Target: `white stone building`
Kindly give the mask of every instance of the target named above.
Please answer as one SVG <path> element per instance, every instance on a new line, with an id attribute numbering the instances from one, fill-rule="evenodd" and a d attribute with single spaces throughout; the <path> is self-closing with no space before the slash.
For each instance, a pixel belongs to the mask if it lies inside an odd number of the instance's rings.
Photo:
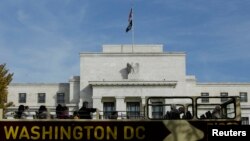
<path id="1" fill-rule="evenodd" d="M 27 105 L 29 106 L 31 110 L 36 110 L 41 105 L 45 105 L 53 111 L 59 102 L 69 107 L 71 111 L 76 110 L 81 106 L 83 101 L 88 101 L 91 107 L 97 108 L 101 111 L 108 112 L 114 110 L 119 111 L 121 115 L 127 116 L 127 113 L 137 111 L 142 112 L 146 97 L 149 96 L 205 96 L 240 96 L 241 98 L 242 113 L 243 121 L 248 125 L 250 113 L 250 100 L 248 96 L 250 92 L 250 83 L 236 83 L 232 82 L 228 83 L 197 83 L 195 76 L 190 76 L 186 74 L 186 54 L 181 52 L 163 52 L 163 45 L 103 45 L 103 52 L 97 53 L 80 53 L 80 76 L 75 76 L 69 79 L 69 83 L 45 84 L 41 83 L 31 84 L 17 84 L 13 83 L 8 87 L 9 92 L 8 101 L 14 102 L 15 106 L 10 108 L 9 110 L 16 110 L 20 104 Z"/>

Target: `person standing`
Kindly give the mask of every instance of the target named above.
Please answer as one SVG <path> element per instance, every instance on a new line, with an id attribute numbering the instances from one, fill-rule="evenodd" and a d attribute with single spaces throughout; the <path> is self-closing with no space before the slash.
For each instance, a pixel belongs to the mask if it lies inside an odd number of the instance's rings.
<path id="1" fill-rule="evenodd" d="M 221 118 L 221 107 L 218 105 L 216 105 L 216 106 L 212 112 L 212 118 L 219 119 L 217 118 Z"/>
<path id="2" fill-rule="evenodd" d="M 83 104 L 81 108 L 80 108 L 78 112 L 79 114 L 80 119 L 92 119 L 91 114 L 91 113 L 96 112 L 96 108 L 88 108 L 88 102 L 84 101 L 86 102 L 83 102 Z"/>
<path id="3" fill-rule="evenodd" d="M 29 107 L 28 106 L 24 106 L 24 110 L 21 116 L 21 119 L 26 119 L 30 116 Z"/>

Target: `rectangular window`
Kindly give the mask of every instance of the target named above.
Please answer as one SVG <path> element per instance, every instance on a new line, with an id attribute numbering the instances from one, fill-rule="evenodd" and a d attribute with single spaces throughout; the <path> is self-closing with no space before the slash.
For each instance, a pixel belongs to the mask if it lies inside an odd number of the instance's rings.
<path id="1" fill-rule="evenodd" d="M 226 98 L 221 98 L 221 102 L 224 102 L 228 100 L 227 96 L 228 98 L 228 93 L 227 92 L 223 92 L 219 95 L 221 95 L 221 97 L 225 97 Z"/>
<path id="2" fill-rule="evenodd" d="M 243 102 L 248 102 L 247 92 L 240 92 L 240 101 Z"/>
<path id="3" fill-rule="evenodd" d="M 103 112 L 104 116 L 104 119 L 108 119 L 108 118 L 111 114 L 113 110 L 114 112 L 116 108 L 115 107 L 115 102 L 104 102 L 103 105 L 103 110 L 104 114 Z"/>
<path id="4" fill-rule="evenodd" d="M 159 119 L 163 118 L 163 105 L 162 107 L 163 102 L 152 102 L 153 106 L 152 107 L 152 117 L 156 119 Z"/>
<path id="5" fill-rule="evenodd" d="M 202 103 L 209 103 L 209 98 L 203 98 L 201 99 Z M 208 97 L 209 95 L 209 93 L 201 93 L 201 96 L 204 97 Z"/>
<path id="6" fill-rule="evenodd" d="M 126 104 L 127 108 L 126 106 L 127 111 L 126 109 L 127 114 L 127 118 L 131 119 L 132 117 L 132 119 L 135 118 L 140 118 L 140 102 L 127 102 Z"/>
<path id="7" fill-rule="evenodd" d="M 63 93 L 57 93 L 57 103 L 63 103 L 61 104 L 65 103 L 65 94 Z"/>
<path id="8" fill-rule="evenodd" d="M 243 117 L 241 118 L 242 124 L 243 125 L 249 125 L 249 117 Z"/>
<path id="9" fill-rule="evenodd" d="M 26 103 L 26 93 L 19 93 L 19 103 Z"/>
<path id="10" fill-rule="evenodd" d="M 45 95 L 46 97 L 45 93 L 38 93 L 38 103 L 45 103 Z"/>

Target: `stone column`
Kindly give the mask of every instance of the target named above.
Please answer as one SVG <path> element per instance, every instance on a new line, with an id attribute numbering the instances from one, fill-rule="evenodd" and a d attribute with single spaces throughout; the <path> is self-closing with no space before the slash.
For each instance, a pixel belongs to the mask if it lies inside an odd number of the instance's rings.
<path id="1" fill-rule="evenodd" d="M 126 104 L 124 100 L 125 97 L 121 96 L 117 96 L 115 97 L 116 99 L 116 111 L 118 111 L 118 117 L 121 118 L 125 116 L 126 114 Z"/>
<path id="2" fill-rule="evenodd" d="M 99 97 L 95 97 L 91 98 L 93 99 L 93 108 L 97 108 L 99 111 L 103 111 L 103 104 L 101 100 L 103 98 Z"/>
<path id="3" fill-rule="evenodd" d="M 93 113 L 93 119 L 102 119 L 103 117 L 102 118 L 103 114 L 103 106 L 102 97 L 92 97 L 93 103 L 93 108 L 96 108 L 97 109 L 95 113 Z"/>
<path id="4" fill-rule="evenodd" d="M 69 82 L 70 86 L 69 98 L 69 102 L 72 103 L 79 103 L 80 93 L 80 76 L 72 76 L 74 77 L 70 78 Z"/>
<path id="5" fill-rule="evenodd" d="M 146 115 L 147 113 L 145 112 L 147 110 L 147 107 L 146 107 L 146 99 L 145 96 L 143 96 L 141 97 L 141 108 L 140 111 L 141 111 L 140 113 L 142 114 L 142 113 L 145 113 L 144 117 L 148 116 Z M 146 110 L 144 111 L 144 110 Z"/>

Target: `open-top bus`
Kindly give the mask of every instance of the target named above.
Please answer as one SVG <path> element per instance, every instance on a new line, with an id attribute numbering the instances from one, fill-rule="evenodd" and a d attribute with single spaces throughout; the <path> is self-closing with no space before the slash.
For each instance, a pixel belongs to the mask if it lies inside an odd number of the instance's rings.
<path id="1" fill-rule="evenodd" d="M 143 114 L 139 111 L 134 111 L 133 117 L 124 116 L 122 111 L 118 111 L 118 119 L 104 119 L 104 112 L 97 112 L 96 117 L 98 118 L 85 120 L 83 119 L 50 119 L 16 120 L 4 120 L 0 121 L 0 133 L 1 135 L 0 140 L 48 140 L 79 140 L 83 141 L 88 140 L 145 140 L 150 141 L 154 140 L 156 141 L 160 140 L 169 141 L 180 141 L 207 140 L 208 125 L 221 125 L 225 126 L 230 125 L 241 125 L 241 120 L 240 101 L 239 97 L 162 97 L 158 97 L 147 97 L 145 103 Z M 213 116 L 215 106 L 220 108 L 218 117 Z M 171 111 L 173 110 L 179 115 L 172 116 Z"/>

